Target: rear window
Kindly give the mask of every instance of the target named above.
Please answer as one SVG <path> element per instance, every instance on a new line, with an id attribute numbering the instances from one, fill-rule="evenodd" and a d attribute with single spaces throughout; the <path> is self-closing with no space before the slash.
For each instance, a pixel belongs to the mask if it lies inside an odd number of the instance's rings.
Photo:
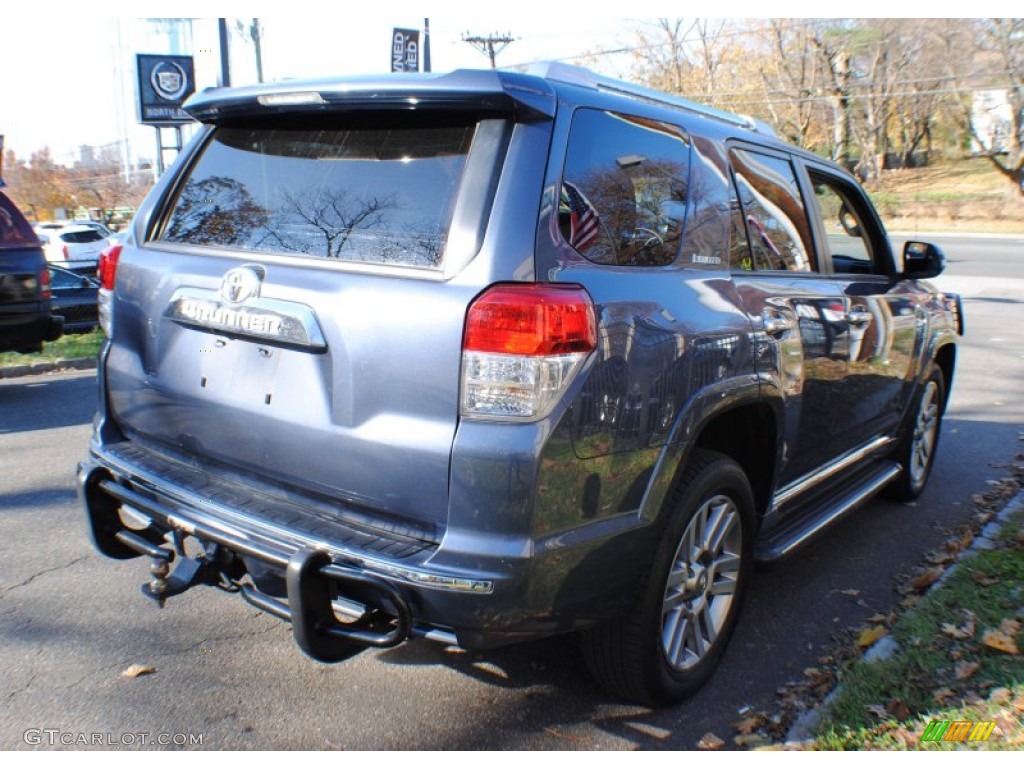
<path id="1" fill-rule="evenodd" d="M 0 247 L 19 247 L 29 245 L 38 245 L 38 238 L 21 213 L 6 196 L 0 193 Z"/>
<path id="2" fill-rule="evenodd" d="M 475 130 L 475 124 L 464 123 L 414 127 L 374 126 L 317 128 L 274 126 L 216 128 L 179 192 L 157 239 L 164 242 L 358 262 L 440 269 L 458 187 Z"/>
<path id="3" fill-rule="evenodd" d="M 59 236 L 63 242 L 73 244 L 82 244 L 96 242 L 104 239 L 100 233 L 94 230 L 85 230 L 81 231 L 63 233 Z"/>

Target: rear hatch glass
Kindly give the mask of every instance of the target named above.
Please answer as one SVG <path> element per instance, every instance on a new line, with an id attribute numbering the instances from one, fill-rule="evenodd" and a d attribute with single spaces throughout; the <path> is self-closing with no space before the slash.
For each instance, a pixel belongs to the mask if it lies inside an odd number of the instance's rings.
<path id="1" fill-rule="evenodd" d="M 164 242 L 235 249 L 263 253 L 440 270 L 460 179 L 476 127 L 475 123 L 453 121 L 405 127 L 395 125 L 393 115 L 390 124 L 328 127 L 296 127 L 268 124 L 216 128 L 181 188 L 156 239 Z"/>
<path id="2" fill-rule="evenodd" d="M 69 244 L 84 244 L 98 242 L 104 239 L 100 233 L 94 230 L 83 230 L 81 231 L 67 232 L 60 235 L 62 241 Z"/>

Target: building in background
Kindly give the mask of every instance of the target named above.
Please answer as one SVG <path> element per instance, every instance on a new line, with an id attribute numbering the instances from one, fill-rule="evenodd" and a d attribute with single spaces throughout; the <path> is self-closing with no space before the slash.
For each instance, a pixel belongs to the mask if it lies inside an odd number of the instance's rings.
<path id="1" fill-rule="evenodd" d="M 1012 114 L 1006 89 L 975 91 L 971 120 L 973 129 L 972 150 L 977 153 L 1001 153 L 1009 151 L 1012 131 Z"/>

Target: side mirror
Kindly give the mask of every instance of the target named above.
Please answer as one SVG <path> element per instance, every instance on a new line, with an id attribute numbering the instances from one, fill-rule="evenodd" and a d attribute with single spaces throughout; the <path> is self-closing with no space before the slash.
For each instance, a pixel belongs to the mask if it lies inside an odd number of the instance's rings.
<path id="1" fill-rule="evenodd" d="M 909 279 L 926 279 L 936 277 L 944 271 L 946 262 L 943 252 L 934 244 L 923 242 L 909 241 L 905 243 L 903 254 L 904 263 L 903 276 Z"/>

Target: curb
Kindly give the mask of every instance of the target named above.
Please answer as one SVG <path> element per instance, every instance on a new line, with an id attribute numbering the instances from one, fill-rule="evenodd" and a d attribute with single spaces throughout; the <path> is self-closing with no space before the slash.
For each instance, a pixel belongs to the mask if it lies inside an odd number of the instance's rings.
<path id="1" fill-rule="evenodd" d="M 980 551 L 992 549 L 995 545 L 994 539 L 1007 524 L 1011 516 L 1024 509 L 1024 490 L 1017 492 L 974 539 L 969 547 L 960 554 L 955 561 L 921 596 L 922 598 L 942 586 L 956 569 L 960 568 Z M 828 709 L 837 697 L 842 686 L 840 682 L 817 706 L 801 715 L 788 730 L 784 743 L 788 744 L 805 742 L 815 738 Z M 866 663 L 871 664 L 890 658 L 901 650 L 901 646 L 889 635 L 885 635 L 868 648 L 861 658 Z"/>
<path id="2" fill-rule="evenodd" d="M 38 362 L 29 364 L 0 367 L 0 379 L 6 379 L 69 370 L 82 370 L 95 369 L 98 361 L 93 357 L 65 359 L 52 362 Z"/>

